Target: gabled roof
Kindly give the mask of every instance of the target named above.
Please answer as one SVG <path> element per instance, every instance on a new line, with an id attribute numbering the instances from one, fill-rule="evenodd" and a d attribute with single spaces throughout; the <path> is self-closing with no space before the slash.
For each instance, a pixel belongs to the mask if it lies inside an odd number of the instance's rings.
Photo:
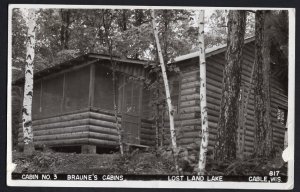
<path id="1" fill-rule="evenodd" d="M 144 65 L 149 62 L 149 61 L 137 59 L 123 58 L 114 56 L 111 58 L 115 61 L 126 63 L 130 63 Z M 110 60 L 110 56 L 109 55 L 93 53 L 89 53 L 85 55 L 89 56 L 87 57 L 93 58 L 105 60 Z"/>
<path id="2" fill-rule="evenodd" d="M 58 72 L 62 70 L 70 68 L 74 66 L 81 65 L 89 63 L 89 64 L 97 62 L 102 60 L 110 61 L 110 55 L 91 53 L 87 53 L 89 54 L 82 55 L 67 61 L 60 63 L 48 68 L 39 71 L 35 73 L 34 72 L 34 77 L 37 78 L 46 76 L 53 73 Z M 141 60 L 135 59 L 123 58 L 114 56 L 111 58 L 115 61 L 125 63 L 135 64 L 141 66 L 145 65 L 148 61 Z M 23 82 L 24 81 L 24 77 L 18 79 L 12 84 L 18 84 Z"/>
<path id="3" fill-rule="evenodd" d="M 109 55 L 93 53 L 87 53 L 89 54 L 82 55 L 73 59 L 72 59 L 42 70 L 35 73 L 34 76 L 36 78 L 43 77 L 56 72 L 73 67 L 73 66 L 80 65 L 87 63 L 93 63 L 102 60 L 110 61 L 110 57 Z M 124 58 L 113 56 L 113 60 L 118 62 L 134 64 L 139 65 L 144 65 L 150 62 L 150 61 L 136 59 Z M 209 57 L 226 51 L 226 44 L 206 49 L 206 57 Z M 199 57 L 199 52 L 194 52 L 189 54 L 188 54 L 177 57 L 173 61 L 178 62 L 194 58 Z M 245 39 L 245 44 L 254 41 L 254 37 L 249 38 Z M 14 84 L 18 84 L 24 81 L 24 77 L 23 77 L 12 83 Z"/>
<path id="4" fill-rule="evenodd" d="M 209 48 L 205 50 L 206 56 L 206 58 L 226 51 L 227 44 L 225 44 L 215 47 Z M 195 52 L 180 56 L 175 58 L 174 60 L 175 62 L 179 62 L 185 60 L 191 59 L 197 57 L 199 57 L 199 51 Z M 246 44 L 251 42 L 255 40 L 255 37 L 251 37 L 246 39 L 245 39 L 244 43 Z"/>
<path id="5" fill-rule="evenodd" d="M 272 75 L 276 76 L 277 77 L 281 80 L 287 84 L 288 80 L 288 71 L 287 73 L 288 68 L 287 67 L 283 68 L 281 66 L 272 64 L 271 67 Z M 227 49 L 227 45 L 225 44 L 219 46 L 206 49 L 205 51 L 206 55 L 205 54 L 206 58 L 207 58 L 212 56 L 226 51 Z M 175 58 L 173 63 L 183 64 L 185 62 L 180 62 L 186 60 L 193 59 L 199 57 L 199 51 L 180 56 Z M 255 41 L 255 36 L 251 37 L 244 40 L 244 44 L 247 44 Z"/>

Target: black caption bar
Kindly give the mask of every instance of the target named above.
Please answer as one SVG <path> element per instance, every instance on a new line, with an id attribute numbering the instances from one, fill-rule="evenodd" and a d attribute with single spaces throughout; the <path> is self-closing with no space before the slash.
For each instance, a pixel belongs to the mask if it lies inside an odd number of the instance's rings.
<path id="1" fill-rule="evenodd" d="M 287 176 L 228 176 L 214 176 L 206 175 L 202 176 L 194 175 L 184 175 L 180 176 L 176 175 L 123 175 L 109 174 L 105 175 L 93 174 L 49 174 L 21 173 L 12 173 L 12 180 L 48 180 L 55 181 L 53 180 L 68 181 L 123 181 L 127 180 L 144 181 L 153 181 L 157 180 L 164 181 L 181 181 L 204 182 L 249 182 L 272 183 L 283 183 L 287 182 Z"/>

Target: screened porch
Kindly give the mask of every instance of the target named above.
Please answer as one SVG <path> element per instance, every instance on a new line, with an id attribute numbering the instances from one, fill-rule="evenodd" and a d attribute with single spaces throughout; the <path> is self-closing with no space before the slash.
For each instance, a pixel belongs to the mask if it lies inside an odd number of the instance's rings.
<path id="1" fill-rule="evenodd" d="M 116 128 L 114 112 L 113 85 L 112 70 L 109 62 L 100 61 L 87 65 L 76 66 L 66 70 L 62 70 L 34 80 L 34 89 L 32 109 L 33 123 L 33 128 L 35 145 L 64 146 L 91 146 L 112 147 L 117 146 L 118 134 Z M 144 75 L 144 67 L 140 65 L 128 63 L 121 63 L 116 70 L 116 98 L 118 117 L 118 126 L 122 128 L 124 142 L 141 145 L 153 145 L 154 131 L 152 127 L 150 100 L 148 92 L 143 87 L 143 82 L 131 79 L 134 76 Z M 22 128 L 20 124 L 19 135 L 19 145 L 23 145 L 22 140 L 23 135 Z"/>

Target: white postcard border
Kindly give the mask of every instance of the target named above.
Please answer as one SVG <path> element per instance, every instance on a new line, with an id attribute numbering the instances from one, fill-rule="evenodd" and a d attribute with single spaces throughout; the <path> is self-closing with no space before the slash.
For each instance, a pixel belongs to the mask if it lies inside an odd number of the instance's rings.
<path id="1" fill-rule="evenodd" d="M 37 187 L 100 187 L 123 188 L 212 188 L 235 189 L 287 189 L 293 189 L 294 185 L 294 166 L 295 132 L 295 49 L 295 8 L 287 8 L 245 7 L 212 7 L 164 6 L 147 6 L 95 5 L 71 5 L 37 4 L 9 4 L 8 27 L 8 61 L 7 108 L 7 186 L 14 186 Z M 12 163 L 12 146 L 11 142 L 12 135 L 11 131 L 12 129 L 11 124 L 12 120 L 11 111 L 11 99 L 12 65 L 11 61 L 12 55 L 12 35 L 12 8 L 57 8 L 80 9 L 133 9 L 188 9 L 193 10 L 197 9 L 214 10 L 218 9 L 251 10 L 255 10 L 259 9 L 264 10 L 289 10 L 289 67 L 288 98 L 288 147 L 285 151 L 284 159 L 288 161 L 288 176 L 287 183 L 268 183 L 246 182 L 202 182 L 180 181 L 100 181 L 61 181 L 53 180 L 49 181 L 31 180 L 12 180 L 11 175 L 16 165 Z"/>

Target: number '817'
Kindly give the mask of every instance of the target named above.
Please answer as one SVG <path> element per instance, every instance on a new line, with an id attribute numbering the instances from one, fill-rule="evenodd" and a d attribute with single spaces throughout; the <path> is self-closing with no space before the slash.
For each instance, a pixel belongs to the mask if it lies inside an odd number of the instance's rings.
<path id="1" fill-rule="evenodd" d="M 269 174 L 269 176 L 278 176 L 280 172 L 281 171 L 270 171 Z"/>

